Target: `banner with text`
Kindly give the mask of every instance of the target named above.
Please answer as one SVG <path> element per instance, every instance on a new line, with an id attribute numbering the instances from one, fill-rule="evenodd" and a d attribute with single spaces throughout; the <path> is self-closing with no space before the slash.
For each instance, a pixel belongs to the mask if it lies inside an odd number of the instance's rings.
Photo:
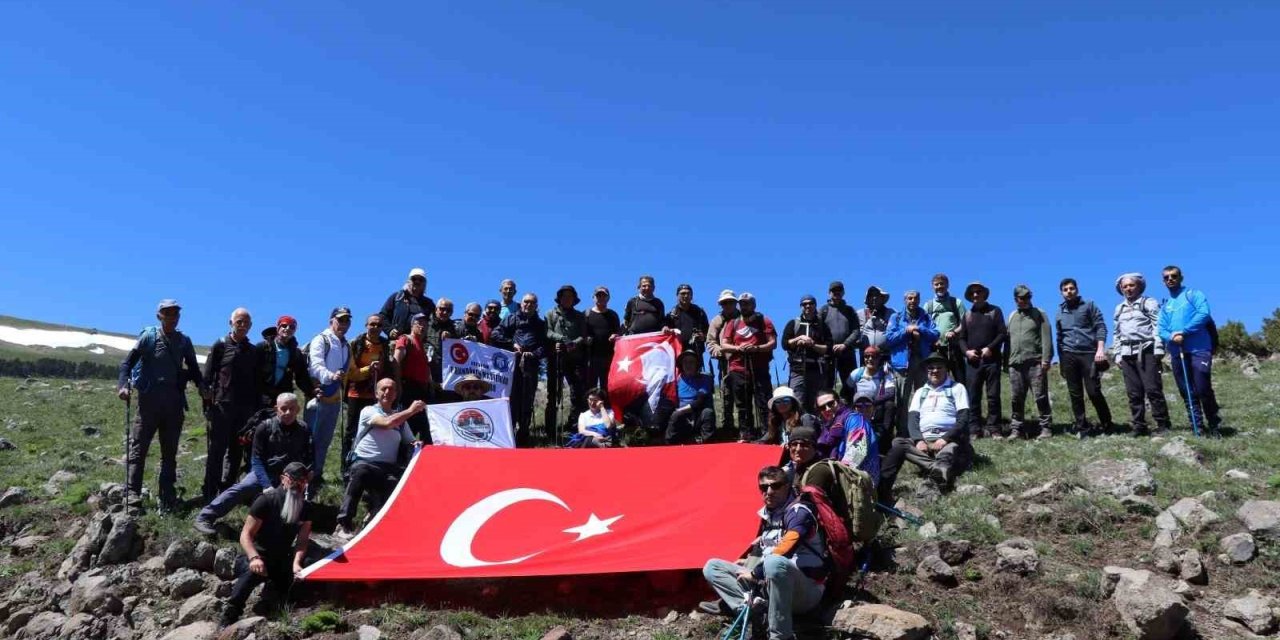
<path id="1" fill-rule="evenodd" d="M 493 387 L 488 394 L 491 398 L 509 397 L 515 363 L 515 356 L 513 352 L 467 340 L 446 339 L 441 342 L 444 352 L 442 360 L 442 384 L 444 389 L 453 390 L 457 382 L 467 375 L 474 374 L 489 383 Z"/>

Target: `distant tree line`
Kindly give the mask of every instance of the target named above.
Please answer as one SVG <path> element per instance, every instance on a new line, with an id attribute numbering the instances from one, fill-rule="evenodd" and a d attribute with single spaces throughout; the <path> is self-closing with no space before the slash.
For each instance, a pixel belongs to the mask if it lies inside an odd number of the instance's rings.
<path id="1" fill-rule="evenodd" d="M 1221 351 L 1234 355 L 1241 356 L 1249 354 L 1260 357 L 1264 357 L 1274 353 L 1280 353 L 1280 308 L 1276 308 L 1270 317 L 1263 319 L 1261 331 L 1250 335 L 1241 321 L 1229 321 L 1219 328 L 1219 347 Z"/>
<path id="2" fill-rule="evenodd" d="M 31 359 L 0 359 L 0 376 L 15 377 L 46 377 L 84 379 L 88 378 L 107 379 L 115 379 L 118 375 L 118 367 L 86 361 L 73 361 L 50 358 Z"/>

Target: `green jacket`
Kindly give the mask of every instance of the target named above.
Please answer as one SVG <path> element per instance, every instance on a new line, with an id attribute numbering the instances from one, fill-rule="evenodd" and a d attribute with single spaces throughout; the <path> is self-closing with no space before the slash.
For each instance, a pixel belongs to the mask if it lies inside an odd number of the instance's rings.
<path id="1" fill-rule="evenodd" d="M 547 330 L 547 338 L 549 343 L 574 344 L 581 347 L 585 342 L 586 330 L 585 317 L 583 313 L 577 309 L 563 310 L 558 304 L 546 314 L 545 319 Z"/>
<path id="2" fill-rule="evenodd" d="M 1009 339 L 1008 364 L 1019 364 L 1027 361 L 1052 362 L 1054 348 L 1051 325 L 1047 316 L 1043 310 L 1034 307 L 1027 310 L 1016 309 L 1011 312 L 1007 320 L 1007 327 Z"/>
<path id="3" fill-rule="evenodd" d="M 958 328 L 962 318 L 966 312 L 965 304 L 953 296 L 949 295 L 942 299 L 935 298 L 923 304 L 923 309 L 931 318 L 939 335 L 936 345 L 945 346 L 948 342 L 946 336 L 948 332 Z"/>

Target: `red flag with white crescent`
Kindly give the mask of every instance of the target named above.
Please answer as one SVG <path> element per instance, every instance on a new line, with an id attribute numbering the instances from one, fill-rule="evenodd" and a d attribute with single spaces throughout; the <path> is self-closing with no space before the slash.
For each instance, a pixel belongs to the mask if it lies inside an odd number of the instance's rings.
<path id="1" fill-rule="evenodd" d="M 597 449 L 482 449 L 426 446 L 413 460 L 391 498 L 365 529 L 340 550 L 303 570 L 302 577 L 309 580 L 348 581 L 598 574 L 701 568 L 709 558 L 736 559 L 756 535 L 762 498 L 757 488 L 758 470 L 777 461 L 776 446 L 725 444 L 677 447 Z"/>
<path id="2" fill-rule="evenodd" d="M 618 421 L 622 421 L 623 412 L 640 398 L 646 398 L 651 411 L 655 411 L 660 398 L 664 396 L 674 401 L 676 395 L 677 359 L 682 349 L 676 335 L 655 332 L 622 337 L 615 341 L 615 350 L 608 376 L 608 389 L 609 401 Z"/>

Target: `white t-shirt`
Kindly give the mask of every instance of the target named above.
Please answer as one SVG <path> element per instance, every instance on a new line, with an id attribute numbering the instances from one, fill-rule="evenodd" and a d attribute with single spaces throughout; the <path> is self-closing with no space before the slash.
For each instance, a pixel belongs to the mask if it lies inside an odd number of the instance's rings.
<path id="1" fill-rule="evenodd" d="M 916 391 L 909 407 L 909 412 L 918 412 L 920 417 L 919 425 L 922 436 L 927 441 L 935 440 L 955 427 L 957 413 L 961 410 L 969 410 L 967 391 L 949 378 L 945 383 L 936 388 L 927 384 Z"/>
<path id="2" fill-rule="evenodd" d="M 361 410 L 356 438 L 367 430 L 369 431 L 353 447 L 358 460 L 388 463 L 397 463 L 400 443 L 413 443 L 414 438 L 406 423 L 402 424 L 398 429 L 372 426 L 368 423 L 375 416 L 387 416 L 378 404 L 374 404 Z"/>

